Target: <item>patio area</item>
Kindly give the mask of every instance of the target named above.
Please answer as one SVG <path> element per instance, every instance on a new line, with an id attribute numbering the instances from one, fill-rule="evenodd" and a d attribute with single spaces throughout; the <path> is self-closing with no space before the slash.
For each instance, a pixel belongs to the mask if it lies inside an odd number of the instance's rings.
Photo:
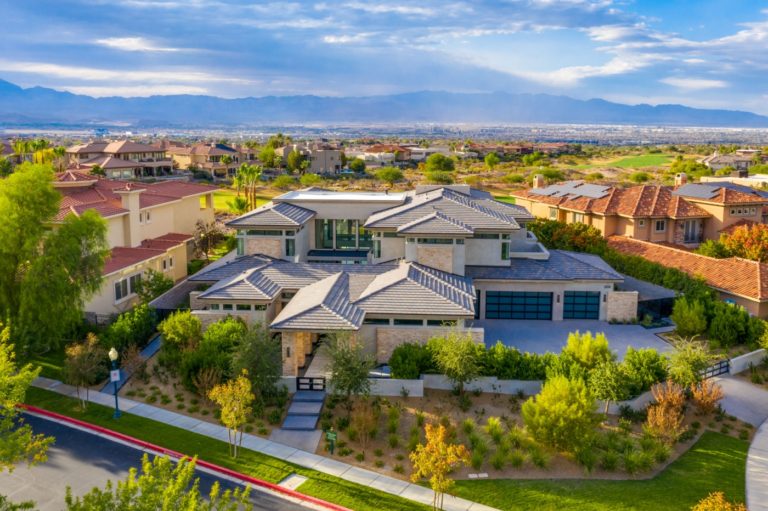
<path id="1" fill-rule="evenodd" d="M 508 346 L 514 347 L 524 352 L 541 353 L 551 352 L 559 353 L 566 344 L 569 333 L 576 331 L 598 333 L 603 332 L 608 339 L 611 348 L 621 361 L 629 346 L 636 348 L 653 348 L 661 352 L 671 350 L 672 346 L 656 334 L 673 330 L 673 327 L 664 327 L 653 329 L 647 329 L 639 325 L 612 324 L 603 321 L 591 320 L 538 321 L 533 320 L 474 320 L 470 326 L 485 328 L 485 342 L 488 347 L 499 340 Z"/>

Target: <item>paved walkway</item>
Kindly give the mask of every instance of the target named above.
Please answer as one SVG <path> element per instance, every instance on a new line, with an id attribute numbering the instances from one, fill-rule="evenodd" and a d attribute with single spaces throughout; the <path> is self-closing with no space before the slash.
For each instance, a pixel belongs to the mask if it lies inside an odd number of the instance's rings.
<path id="1" fill-rule="evenodd" d="M 713 378 L 722 386 L 724 393 L 724 397 L 720 404 L 728 414 L 735 416 L 742 421 L 747 422 L 757 427 L 764 423 L 768 418 L 768 390 L 762 389 L 746 381 L 739 379 L 731 375 L 726 376 L 720 376 Z"/>
<path id="2" fill-rule="evenodd" d="M 746 498 L 747 508 L 751 511 L 768 511 L 768 422 L 766 420 L 758 430 L 749 449 L 746 468 Z"/>
<path id="3" fill-rule="evenodd" d="M 424 504 L 431 505 L 434 495 L 431 489 L 417 485 L 309 452 L 301 450 L 249 434 L 244 434 L 242 444 L 244 448 L 258 452 L 343 479 Z M 181 428 L 201 435 L 227 442 L 227 430 L 222 426 L 213 424 L 126 398 L 120 398 L 120 406 L 122 411 Z M 498 511 L 493 508 L 460 498 L 445 496 L 445 511 Z M 76 397 L 76 388 L 54 380 L 40 377 L 32 384 L 36 387 L 46 389 L 67 396 Z M 88 401 L 106 406 L 114 406 L 114 395 L 91 391 Z"/>

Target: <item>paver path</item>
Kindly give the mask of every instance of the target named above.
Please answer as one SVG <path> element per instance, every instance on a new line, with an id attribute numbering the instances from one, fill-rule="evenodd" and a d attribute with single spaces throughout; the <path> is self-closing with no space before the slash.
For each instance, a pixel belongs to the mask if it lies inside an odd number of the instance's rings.
<path id="1" fill-rule="evenodd" d="M 427 505 L 431 505 L 434 493 L 430 489 L 319 455 L 291 447 L 256 436 L 244 433 L 242 444 L 245 448 L 284 460 L 298 465 L 334 476 Z M 120 398 L 120 407 L 124 412 L 137 415 L 223 441 L 227 441 L 228 433 L 224 427 L 126 398 Z M 444 509 L 448 511 L 498 511 L 493 508 L 474 502 L 446 495 Z M 39 377 L 33 382 L 34 386 L 72 397 L 76 396 L 76 388 L 55 380 Z M 114 395 L 91 391 L 89 397 L 89 401 L 106 406 L 114 406 Z"/>

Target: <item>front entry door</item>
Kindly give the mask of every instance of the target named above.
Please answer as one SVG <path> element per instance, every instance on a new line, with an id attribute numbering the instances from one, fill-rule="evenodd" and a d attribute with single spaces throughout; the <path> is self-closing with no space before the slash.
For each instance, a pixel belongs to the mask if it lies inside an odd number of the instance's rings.
<path id="1" fill-rule="evenodd" d="M 684 243 L 694 243 L 698 242 L 698 220 L 687 220 L 684 225 Z"/>

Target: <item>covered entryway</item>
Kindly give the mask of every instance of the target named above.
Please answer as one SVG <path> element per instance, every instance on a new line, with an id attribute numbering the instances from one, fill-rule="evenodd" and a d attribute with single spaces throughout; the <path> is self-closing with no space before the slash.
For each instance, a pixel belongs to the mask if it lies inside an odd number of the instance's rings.
<path id="1" fill-rule="evenodd" d="M 584 291 L 564 291 L 564 300 L 563 319 L 599 319 L 600 311 L 600 292 Z"/>
<path id="2" fill-rule="evenodd" d="M 552 320 L 552 303 L 553 293 L 549 292 L 496 291 L 485 291 L 485 319 L 491 319 Z"/>

